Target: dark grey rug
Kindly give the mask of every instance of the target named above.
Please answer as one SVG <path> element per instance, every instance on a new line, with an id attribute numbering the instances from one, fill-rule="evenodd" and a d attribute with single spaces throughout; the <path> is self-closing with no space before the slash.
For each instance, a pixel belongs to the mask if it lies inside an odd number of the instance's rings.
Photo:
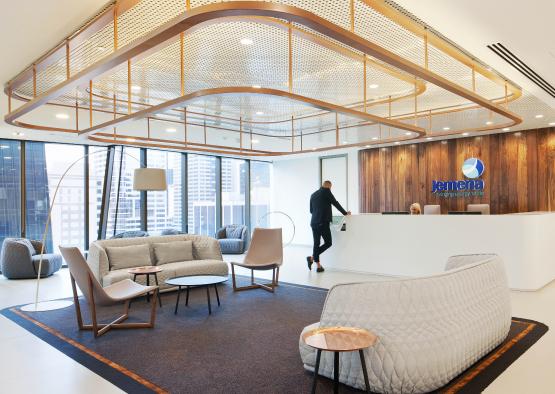
<path id="1" fill-rule="evenodd" d="M 208 315 L 205 288 L 191 290 L 189 306 L 185 306 L 185 293 L 182 294 L 178 316 L 174 315 L 176 292 L 162 295 L 163 308 L 159 309 L 155 328 L 138 330 L 113 330 L 95 340 L 90 332 L 77 330 L 74 309 L 70 308 L 44 313 L 23 313 L 16 307 L 3 310 L 3 314 L 125 391 L 135 393 L 148 392 L 199 393 L 309 393 L 313 376 L 303 369 L 298 350 L 299 335 L 303 327 L 319 320 L 327 291 L 315 288 L 281 284 L 274 294 L 261 290 L 256 290 L 234 293 L 229 282 L 219 287 L 221 307 L 217 306 L 212 288 L 212 315 Z M 442 392 L 479 392 L 489 384 L 548 330 L 542 323 L 513 318 L 513 325 L 507 341 L 447 386 Z M 130 321 L 148 319 L 149 307 L 145 299 L 133 302 Z M 121 313 L 121 306 L 102 309 L 101 316 L 108 321 Z M 333 384 L 329 379 L 320 378 L 318 393 L 332 393 Z M 339 388 L 343 394 L 360 392 L 343 385 Z M 82 300 L 82 308 L 88 319 L 87 309 Z"/>

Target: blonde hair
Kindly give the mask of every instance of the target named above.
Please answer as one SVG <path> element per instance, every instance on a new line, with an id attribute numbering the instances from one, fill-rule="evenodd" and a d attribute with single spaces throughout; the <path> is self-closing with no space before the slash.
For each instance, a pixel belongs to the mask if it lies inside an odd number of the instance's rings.
<path id="1" fill-rule="evenodd" d="M 412 205 L 411 203 L 409 210 L 413 211 L 412 210 L 413 208 L 417 210 L 417 214 L 421 214 L 421 207 L 419 203 L 413 203 Z"/>

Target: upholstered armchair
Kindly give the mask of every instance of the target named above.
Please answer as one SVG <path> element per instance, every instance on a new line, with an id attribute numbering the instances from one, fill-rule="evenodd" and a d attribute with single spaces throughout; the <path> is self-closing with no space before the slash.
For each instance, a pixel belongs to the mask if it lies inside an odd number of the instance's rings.
<path id="1" fill-rule="evenodd" d="M 110 238 L 112 239 L 129 238 L 133 238 L 146 237 L 150 235 L 145 231 L 137 230 L 135 231 L 128 231 L 117 234 Z"/>
<path id="2" fill-rule="evenodd" d="M 217 230 L 215 238 L 217 239 L 220 245 L 221 251 L 224 254 L 242 254 L 246 250 L 248 241 L 248 230 L 246 226 L 242 225 L 227 225 Z"/>
<path id="3" fill-rule="evenodd" d="M 27 279 L 37 277 L 41 254 L 42 243 L 38 241 L 30 240 L 22 238 L 6 238 L 3 243 L 0 259 L 0 266 L 2 274 L 9 279 Z M 41 273 L 41 277 L 47 277 L 58 271 L 62 265 L 62 257 L 57 254 L 46 253 L 46 249 L 43 255 Z"/>

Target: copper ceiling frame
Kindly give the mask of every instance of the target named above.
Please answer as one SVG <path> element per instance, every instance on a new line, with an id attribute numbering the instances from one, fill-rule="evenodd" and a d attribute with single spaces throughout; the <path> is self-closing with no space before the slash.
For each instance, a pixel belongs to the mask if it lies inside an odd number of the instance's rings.
<path id="1" fill-rule="evenodd" d="M 17 119 L 32 110 L 69 91 L 83 86 L 88 82 L 131 59 L 152 53 L 181 33 L 205 23 L 209 23 L 221 18 L 232 17 L 253 17 L 278 18 L 297 23 L 368 55 L 442 88 L 477 104 L 481 107 L 487 109 L 511 120 L 509 127 L 523 122 L 520 117 L 469 90 L 462 87 L 438 75 L 364 39 L 351 32 L 309 12 L 296 7 L 270 3 L 237 1 L 233 2 L 213 4 L 197 7 L 176 17 L 150 33 L 118 50 L 73 76 L 68 75 L 68 79 L 33 99 L 5 116 L 6 122 L 18 126 Z M 385 118 L 375 117 L 372 121 L 388 125 L 398 122 Z M 10 98 L 18 77 L 7 84 L 5 88 Z M 319 101 L 297 95 L 293 99 L 308 102 Z M 414 128 L 417 137 L 422 135 L 423 129 Z M 507 84 L 505 81 L 505 103 L 508 103 Z M 343 114 L 347 108 L 336 106 Z M 94 131 L 90 128 L 79 133 L 89 133 Z M 361 142 L 353 145 L 369 144 L 373 142 Z M 405 127 L 392 126 L 407 129 L 406 124 L 400 123 Z M 277 91 L 279 95 L 283 96 L 284 91 Z M 329 107 L 329 103 L 324 103 L 323 108 Z M 184 102 L 186 96 L 178 98 Z M 133 115 L 141 114 L 145 111 L 139 111 Z M 287 155 L 293 152 L 282 152 Z M 415 98 L 415 114 L 417 113 Z M 281 152 L 271 152 L 277 155 Z M 135 3 L 127 0 L 128 4 Z M 152 109 L 145 110 L 150 113 Z M 514 92 L 511 97 L 515 98 Z"/>

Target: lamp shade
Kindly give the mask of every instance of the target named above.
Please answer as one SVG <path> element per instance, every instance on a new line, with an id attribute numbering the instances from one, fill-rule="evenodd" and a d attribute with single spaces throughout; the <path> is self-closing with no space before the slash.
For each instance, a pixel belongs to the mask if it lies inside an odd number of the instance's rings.
<path id="1" fill-rule="evenodd" d="M 134 176 L 133 189 L 139 191 L 162 191 L 167 189 L 166 174 L 165 169 L 151 168 L 138 168 L 134 170 Z"/>

